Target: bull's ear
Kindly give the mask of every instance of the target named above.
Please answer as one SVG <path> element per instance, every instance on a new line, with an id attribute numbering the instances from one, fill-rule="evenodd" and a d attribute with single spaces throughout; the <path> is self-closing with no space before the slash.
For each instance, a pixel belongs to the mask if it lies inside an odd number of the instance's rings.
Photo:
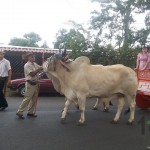
<path id="1" fill-rule="evenodd" d="M 71 68 L 65 63 L 62 61 L 60 61 L 63 67 L 66 71 L 71 72 Z"/>

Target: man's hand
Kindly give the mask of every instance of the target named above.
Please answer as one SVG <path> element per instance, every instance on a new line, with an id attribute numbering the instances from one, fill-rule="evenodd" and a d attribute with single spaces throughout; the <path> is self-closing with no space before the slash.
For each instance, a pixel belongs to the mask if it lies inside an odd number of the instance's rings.
<path id="1" fill-rule="evenodd" d="M 139 69 L 135 68 L 133 69 L 136 71 Z"/>
<path id="2" fill-rule="evenodd" d="M 39 67 L 38 69 L 34 71 L 29 73 L 30 76 L 34 77 L 35 75 L 43 70 L 43 67 Z"/>
<path id="3" fill-rule="evenodd" d="M 7 82 L 7 86 L 10 86 L 11 84 L 11 80 L 8 80 Z"/>

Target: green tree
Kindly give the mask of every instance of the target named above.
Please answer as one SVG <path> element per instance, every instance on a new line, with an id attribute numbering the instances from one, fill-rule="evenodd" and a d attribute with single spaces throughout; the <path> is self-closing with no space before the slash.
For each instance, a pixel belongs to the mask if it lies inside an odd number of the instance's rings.
<path id="1" fill-rule="evenodd" d="M 39 47 L 37 43 L 40 41 L 41 41 L 41 37 L 37 34 L 33 32 L 25 34 L 24 34 L 23 38 L 17 38 L 15 37 L 10 40 L 9 45 L 19 46 L 34 47 Z"/>
<path id="2" fill-rule="evenodd" d="M 78 56 L 82 55 L 82 53 L 84 53 L 87 49 L 89 44 L 87 38 L 85 37 L 85 33 L 87 34 L 86 30 L 81 26 L 83 25 L 77 24 L 73 21 L 70 21 L 68 22 L 72 24 L 73 28 L 68 31 L 65 29 L 60 29 L 56 35 L 56 41 L 54 43 L 54 48 L 58 48 L 62 49 L 63 48 L 62 45 L 66 45 L 64 46 L 68 49 L 71 49 L 72 51 L 71 55 L 74 59 L 75 58 Z"/>
<path id="3" fill-rule="evenodd" d="M 39 47 L 44 48 L 49 48 L 49 46 L 48 46 L 46 41 Z"/>
<path id="4" fill-rule="evenodd" d="M 97 30 L 97 37 L 100 38 L 101 41 L 107 40 L 113 41 L 115 38 L 117 46 L 123 45 L 124 48 L 128 48 L 134 41 L 132 41 L 131 37 L 133 37 L 137 39 L 138 38 L 133 36 L 137 35 L 134 33 L 139 31 L 134 31 L 134 29 L 130 26 L 135 22 L 134 17 L 135 13 L 146 13 L 144 12 L 148 11 L 149 5 L 148 0 L 146 2 L 143 0 L 91 0 L 92 2 L 96 2 L 100 3 L 101 9 L 100 11 L 96 11 L 96 10 L 92 12 L 91 23 L 91 29 L 96 30 Z M 148 3 L 148 7 L 147 5 Z"/>
<path id="5" fill-rule="evenodd" d="M 19 38 L 14 37 L 14 38 L 11 39 L 9 43 L 9 45 L 18 46 L 24 46 L 24 47 L 28 46 L 28 42 L 27 39 Z"/>

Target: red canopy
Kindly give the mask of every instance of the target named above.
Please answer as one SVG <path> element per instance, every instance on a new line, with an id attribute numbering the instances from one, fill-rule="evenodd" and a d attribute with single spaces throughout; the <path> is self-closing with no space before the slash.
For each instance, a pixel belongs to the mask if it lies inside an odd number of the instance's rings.
<path id="1" fill-rule="evenodd" d="M 25 47 L 15 46 L 0 46 L 0 49 L 6 51 L 13 51 L 22 52 L 26 52 L 41 53 L 59 53 L 59 49 L 55 49 L 45 48 L 29 47 Z"/>

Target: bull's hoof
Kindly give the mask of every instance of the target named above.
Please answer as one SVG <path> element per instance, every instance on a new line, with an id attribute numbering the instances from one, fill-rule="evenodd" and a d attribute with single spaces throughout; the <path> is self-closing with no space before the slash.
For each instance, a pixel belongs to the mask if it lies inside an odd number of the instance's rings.
<path id="1" fill-rule="evenodd" d="M 98 110 L 98 108 L 97 107 L 93 107 L 92 110 Z"/>
<path id="2" fill-rule="evenodd" d="M 113 120 L 109 123 L 114 124 L 119 124 L 119 123 L 118 119 L 117 121 Z"/>
<path id="3" fill-rule="evenodd" d="M 132 122 L 134 121 L 130 122 L 129 121 L 125 124 L 129 125 L 133 125 L 134 122 Z"/>
<path id="4" fill-rule="evenodd" d="M 109 112 L 109 109 L 108 108 L 104 108 L 103 111 L 104 112 Z"/>
<path id="5" fill-rule="evenodd" d="M 61 118 L 61 123 L 64 124 L 66 119 L 65 118 Z"/>
<path id="6" fill-rule="evenodd" d="M 77 125 L 80 126 L 84 126 L 86 124 L 84 123 L 78 122 Z"/>

